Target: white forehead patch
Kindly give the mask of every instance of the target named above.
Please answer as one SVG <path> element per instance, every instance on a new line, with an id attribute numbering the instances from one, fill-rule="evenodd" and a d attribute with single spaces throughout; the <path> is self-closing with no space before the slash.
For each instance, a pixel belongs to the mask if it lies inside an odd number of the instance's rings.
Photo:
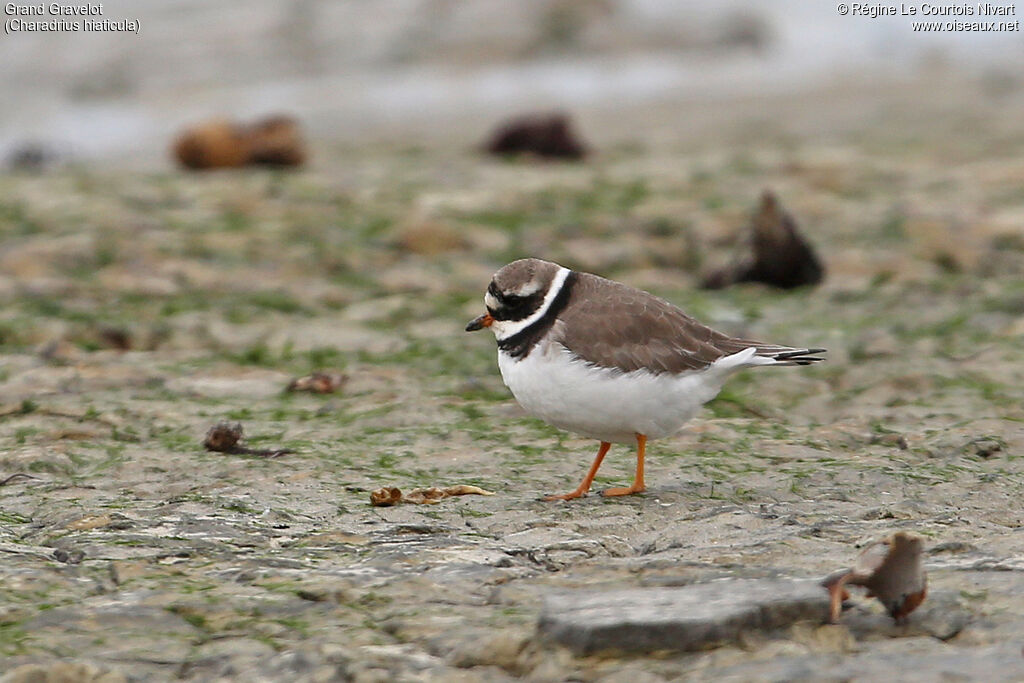
<path id="1" fill-rule="evenodd" d="M 519 296 L 528 296 L 536 293 L 539 289 L 539 283 L 534 279 L 525 282 L 515 289 L 508 292 Z"/>
<path id="2" fill-rule="evenodd" d="M 498 303 L 496 299 L 490 292 L 486 292 L 484 297 L 484 301 L 485 305 L 488 309 L 494 309 L 498 308 Z"/>

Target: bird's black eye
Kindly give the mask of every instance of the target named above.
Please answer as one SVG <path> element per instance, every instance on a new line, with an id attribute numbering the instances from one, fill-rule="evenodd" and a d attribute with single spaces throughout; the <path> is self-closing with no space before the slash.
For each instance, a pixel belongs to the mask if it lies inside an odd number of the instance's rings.
<path id="1" fill-rule="evenodd" d="M 494 300 L 495 305 L 493 309 L 489 306 L 488 310 L 496 320 L 512 320 L 516 321 L 525 319 L 535 312 L 541 305 L 544 297 L 543 293 L 537 292 L 527 295 L 511 293 L 503 293 L 493 281 L 488 287 L 488 293 Z"/>
<path id="2" fill-rule="evenodd" d="M 521 304 L 527 298 L 520 295 L 509 293 L 503 293 L 492 280 L 488 288 L 488 293 L 503 307 L 515 307 Z"/>

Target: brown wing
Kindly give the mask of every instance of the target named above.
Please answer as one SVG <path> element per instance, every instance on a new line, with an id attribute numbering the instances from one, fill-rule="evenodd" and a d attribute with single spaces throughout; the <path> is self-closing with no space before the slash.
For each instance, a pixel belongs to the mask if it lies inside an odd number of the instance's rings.
<path id="1" fill-rule="evenodd" d="M 657 373 L 677 373 L 705 368 L 716 360 L 751 347 L 757 347 L 757 354 L 777 359 L 780 364 L 805 364 L 821 359 L 807 356 L 822 351 L 818 349 L 799 349 L 730 337 L 707 327 L 667 301 L 628 286 L 587 273 L 579 273 L 566 308 L 558 315 L 563 324 L 555 326 L 556 338 L 572 352 L 590 363 L 627 372 L 645 368 Z"/>

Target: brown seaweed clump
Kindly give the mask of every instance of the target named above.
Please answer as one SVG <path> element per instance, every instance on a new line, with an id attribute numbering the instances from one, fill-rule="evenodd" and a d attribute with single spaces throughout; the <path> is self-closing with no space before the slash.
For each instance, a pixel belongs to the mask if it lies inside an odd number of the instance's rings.
<path id="1" fill-rule="evenodd" d="M 249 163 L 249 147 L 244 129 L 236 124 L 226 120 L 214 119 L 188 128 L 174 141 L 173 154 L 175 158 L 183 167 L 196 170 L 204 169 L 241 167 Z"/>
<path id="2" fill-rule="evenodd" d="M 582 160 L 588 152 L 587 147 L 579 138 L 568 115 L 556 112 L 552 113 L 526 114 L 509 119 L 497 127 L 485 145 L 486 151 L 493 155 L 503 156 L 532 155 L 540 158 L 551 159 Z"/>
<path id="3" fill-rule="evenodd" d="M 400 503 L 423 504 L 435 504 L 448 497 L 467 495 L 482 495 L 486 496 L 495 495 L 494 493 L 472 485 L 457 485 L 448 487 L 417 488 L 405 494 L 397 487 L 384 487 L 370 492 L 370 503 L 375 506 L 392 506 Z"/>
<path id="4" fill-rule="evenodd" d="M 277 457 L 291 453 L 290 449 L 255 449 L 244 446 L 240 443 L 243 437 L 243 428 L 241 423 L 222 421 L 211 427 L 204 438 L 203 445 L 206 450 L 230 454 L 249 455 L 260 457 Z"/>
<path id="5" fill-rule="evenodd" d="M 299 125 L 293 118 L 281 114 L 265 118 L 252 124 L 249 128 L 248 133 L 250 148 L 250 163 L 277 166 L 299 166 L 306 160 L 306 151 Z"/>
<path id="6" fill-rule="evenodd" d="M 26 173 L 41 173 L 52 168 L 60 163 L 65 155 L 47 143 L 32 141 L 27 141 L 19 144 L 7 154 L 4 165 L 11 171 Z"/>
<path id="7" fill-rule="evenodd" d="M 264 165 L 285 167 L 302 165 L 306 158 L 306 149 L 298 122 L 292 118 L 281 114 L 261 119 L 251 124 L 243 124 L 223 119 L 214 119 L 189 127 L 178 136 L 172 145 L 172 155 L 182 167 L 196 170 L 220 168 L 236 168 L 251 165 Z"/>
<path id="8" fill-rule="evenodd" d="M 751 253 L 742 256 L 732 263 L 707 275 L 701 284 L 704 289 L 718 289 L 742 282 L 759 282 L 785 289 L 818 284 L 824 279 L 825 269 L 814 250 L 801 233 L 791 215 L 784 210 L 772 192 L 764 191 L 758 210 L 753 215 L 750 227 L 750 239 Z"/>
<path id="9" fill-rule="evenodd" d="M 830 623 L 837 623 L 842 607 L 842 602 L 850 597 L 846 586 L 859 586 L 867 589 L 867 597 L 876 597 L 883 605 L 890 616 L 900 623 L 924 601 L 927 593 L 927 579 L 923 564 L 923 541 L 920 537 L 904 532 L 898 532 L 883 540 L 869 545 L 859 554 L 852 569 L 835 572 L 824 579 L 822 585 L 828 589 L 830 596 Z"/>
<path id="10" fill-rule="evenodd" d="M 291 381 L 285 390 L 289 392 L 307 392 L 321 394 L 327 394 L 334 393 L 343 387 L 349 378 L 345 374 L 316 371 L 309 375 L 297 378 Z"/>
<path id="11" fill-rule="evenodd" d="M 131 332 L 123 328 L 111 326 L 103 326 L 98 331 L 98 336 L 100 341 L 104 346 L 121 351 L 127 351 L 133 349 L 133 340 Z"/>
<path id="12" fill-rule="evenodd" d="M 241 423 L 219 422 L 209 429 L 203 441 L 203 446 L 209 451 L 230 453 L 235 451 L 243 434 L 243 428 Z"/>

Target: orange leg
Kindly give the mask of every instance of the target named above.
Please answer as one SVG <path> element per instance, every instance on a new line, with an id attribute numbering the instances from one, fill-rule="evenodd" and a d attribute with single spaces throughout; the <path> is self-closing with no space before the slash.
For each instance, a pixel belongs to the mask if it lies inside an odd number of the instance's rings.
<path id="1" fill-rule="evenodd" d="M 644 465 L 645 449 L 647 437 L 642 434 L 636 434 L 637 446 L 637 459 L 636 472 L 633 485 L 629 487 L 612 488 L 602 491 L 602 495 L 607 496 L 617 496 L 628 495 L 645 491 L 644 474 Z"/>
<path id="2" fill-rule="evenodd" d="M 833 624 L 838 624 L 842 609 L 842 603 L 851 597 L 845 585 L 852 575 L 852 572 L 847 572 L 834 579 L 826 579 L 824 585 L 829 592 L 830 602 L 828 623 Z"/>
<path id="3" fill-rule="evenodd" d="M 566 494 L 545 496 L 544 500 L 550 501 L 555 500 L 569 500 L 581 497 L 587 494 L 591 486 L 593 480 L 603 460 L 611 445 L 609 442 L 602 442 L 598 452 L 586 476 L 577 489 Z"/>

